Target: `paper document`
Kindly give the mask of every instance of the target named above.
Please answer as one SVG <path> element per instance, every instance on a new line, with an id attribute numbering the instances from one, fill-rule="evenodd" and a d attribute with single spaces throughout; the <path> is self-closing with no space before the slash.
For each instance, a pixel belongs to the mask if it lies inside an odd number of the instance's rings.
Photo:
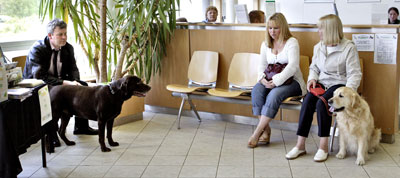
<path id="1" fill-rule="evenodd" d="M 235 5 L 236 15 L 238 24 L 239 23 L 249 23 L 249 18 L 247 10 L 247 6 L 244 4 L 237 4 L 239 5 Z"/>
<path id="2" fill-rule="evenodd" d="M 374 63 L 381 64 L 396 64 L 397 43 L 398 38 L 398 34 L 375 34 L 375 48 L 374 59 Z"/>
<path id="3" fill-rule="evenodd" d="M 353 34 L 352 37 L 352 39 L 356 46 L 358 51 L 374 51 L 374 34 Z"/>

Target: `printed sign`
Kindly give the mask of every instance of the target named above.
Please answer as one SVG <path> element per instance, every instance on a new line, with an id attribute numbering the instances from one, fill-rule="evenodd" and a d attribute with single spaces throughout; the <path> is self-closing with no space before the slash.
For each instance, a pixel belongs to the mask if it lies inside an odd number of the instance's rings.
<path id="1" fill-rule="evenodd" d="M 396 60 L 397 44 L 398 35 L 396 34 L 375 34 L 375 48 L 374 59 L 374 63 L 381 64 L 396 64 Z"/>
<path id="2" fill-rule="evenodd" d="M 40 108 L 41 114 L 41 124 L 42 126 L 48 122 L 52 120 L 51 104 L 50 99 L 48 87 L 47 85 L 39 89 L 38 93 L 39 97 Z"/>
<path id="3" fill-rule="evenodd" d="M 374 34 L 353 34 L 352 36 L 352 40 L 353 40 L 356 46 L 358 51 L 374 51 Z"/>

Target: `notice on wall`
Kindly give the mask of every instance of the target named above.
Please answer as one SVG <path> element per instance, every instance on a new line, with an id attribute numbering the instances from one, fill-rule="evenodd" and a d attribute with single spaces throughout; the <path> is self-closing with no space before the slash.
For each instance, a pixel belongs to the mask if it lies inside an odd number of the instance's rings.
<path id="1" fill-rule="evenodd" d="M 275 13 L 276 13 L 276 8 L 275 1 L 267 0 L 265 3 L 265 7 L 266 7 L 265 11 L 267 19 L 272 15 Z"/>
<path id="2" fill-rule="evenodd" d="M 52 120 L 51 104 L 50 99 L 48 87 L 47 85 L 38 90 L 39 101 L 41 114 L 41 124 L 42 126 L 48 122 Z"/>
<path id="3" fill-rule="evenodd" d="M 358 51 L 374 51 L 374 34 L 353 34 L 352 36 L 352 40 L 353 40 L 356 46 Z"/>
<path id="4" fill-rule="evenodd" d="M 396 60 L 397 44 L 398 35 L 396 34 L 375 34 L 375 48 L 374 59 L 374 63 L 381 64 L 396 64 Z"/>
<path id="5" fill-rule="evenodd" d="M 250 23 L 248 13 L 246 4 L 237 4 L 239 5 L 235 5 L 235 8 L 237 20 L 238 23 Z"/>

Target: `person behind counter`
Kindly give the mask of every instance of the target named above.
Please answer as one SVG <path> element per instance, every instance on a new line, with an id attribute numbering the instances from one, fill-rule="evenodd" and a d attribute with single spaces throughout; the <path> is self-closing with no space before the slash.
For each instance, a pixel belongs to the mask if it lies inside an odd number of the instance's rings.
<path id="1" fill-rule="evenodd" d="M 216 22 L 218 14 L 218 11 L 216 7 L 214 6 L 210 6 L 206 9 L 205 18 L 207 18 L 203 21 L 201 21 L 205 23 Z"/>
<path id="2" fill-rule="evenodd" d="M 283 100 L 291 96 L 305 95 L 306 91 L 306 88 L 299 65 L 300 59 L 299 45 L 297 40 L 290 33 L 288 24 L 283 14 L 281 13 L 275 13 L 268 19 L 267 26 L 266 40 L 261 45 L 260 53 L 261 59 L 258 68 L 258 82 L 251 91 L 252 103 L 252 107 L 253 115 L 258 116 L 259 122 L 254 132 L 248 141 L 248 147 L 252 148 L 256 147 L 259 142 L 263 142 L 268 144 L 270 140 L 271 130 L 269 123 L 276 115 Z M 271 66 L 282 66 L 286 64 L 286 66 L 281 72 L 274 75 L 269 79 L 264 71 Z"/>
<path id="3" fill-rule="evenodd" d="M 176 18 L 176 22 L 188 22 L 188 21 L 185 17 L 181 17 L 177 19 Z"/>
<path id="4" fill-rule="evenodd" d="M 250 12 L 249 15 L 250 23 L 265 23 L 265 13 L 263 11 L 259 10 L 254 10 Z"/>
<path id="5" fill-rule="evenodd" d="M 389 17 L 388 20 L 388 24 L 400 24 L 400 21 L 398 20 L 399 12 L 397 8 L 395 7 L 391 7 L 390 9 L 389 7 L 388 13 Z"/>
<path id="6" fill-rule="evenodd" d="M 345 86 L 351 88 L 356 91 L 360 83 L 362 75 L 360 66 L 358 53 L 355 44 L 350 40 L 344 38 L 342 23 L 338 16 L 331 14 L 320 18 L 317 25 L 320 41 L 314 47 L 312 62 L 310 66 L 309 75 L 307 85 L 307 89 L 309 92 L 311 88 L 315 88 L 318 82 L 326 90 L 322 97 L 327 101 L 332 97 L 335 90 L 340 87 Z M 319 148 L 314 157 L 314 161 L 318 162 L 322 162 L 328 159 L 328 143 L 332 119 L 324 102 L 312 93 L 308 92 L 303 101 L 300 113 L 297 133 L 298 137 L 296 146 L 285 155 L 288 160 L 295 159 L 300 156 L 306 154 L 305 143 L 311 127 L 314 113 L 316 110 L 318 124 Z"/>

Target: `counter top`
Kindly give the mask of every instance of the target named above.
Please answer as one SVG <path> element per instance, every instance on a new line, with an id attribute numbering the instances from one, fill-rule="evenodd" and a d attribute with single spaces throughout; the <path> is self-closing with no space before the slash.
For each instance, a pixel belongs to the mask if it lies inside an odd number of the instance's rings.
<path id="1" fill-rule="evenodd" d="M 267 23 L 236 24 L 238 23 L 214 23 L 192 22 L 177 22 L 176 24 L 178 28 L 189 29 L 198 29 L 221 30 L 247 30 L 260 31 L 264 31 Z M 346 32 L 375 33 L 400 33 L 400 25 L 394 24 L 372 24 L 368 25 L 352 24 L 343 25 L 345 34 Z M 289 24 L 290 30 L 293 31 L 304 31 L 317 32 L 317 24 L 309 24 L 303 23 L 305 24 L 299 23 L 301 24 Z"/>

